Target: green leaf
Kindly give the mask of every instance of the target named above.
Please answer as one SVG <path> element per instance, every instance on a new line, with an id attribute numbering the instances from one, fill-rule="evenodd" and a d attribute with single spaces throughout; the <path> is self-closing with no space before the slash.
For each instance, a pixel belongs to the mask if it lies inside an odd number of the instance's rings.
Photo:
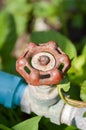
<path id="1" fill-rule="evenodd" d="M 7 13 L 6 17 L 4 24 L 7 23 L 8 23 L 7 29 L 8 31 L 5 37 L 4 36 L 5 40 L 4 38 L 4 43 L 1 49 L 0 48 L 0 52 L 2 67 L 3 71 L 14 73 L 16 72 L 15 69 L 15 59 L 12 55 L 12 51 L 15 45 L 17 37 L 16 29 L 15 22 L 13 15 L 12 15 L 9 13 L 8 13 L 5 12 L 6 15 Z"/>
<path id="2" fill-rule="evenodd" d="M 53 41 L 52 40 L 56 42 L 66 54 L 68 54 L 70 58 L 72 58 L 76 57 L 77 53 L 76 55 L 76 49 L 74 45 L 73 45 L 71 41 L 64 36 L 58 32 L 52 31 L 53 30 L 49 31 L 45 32 L 46 31 L 40 32 L 33 32 L 31 35 L 30 39 L 32 42 L 39 43 L 44 43 L 49 41 Z"/>
<path id="3" fill-rule="evenodd" d="M 76 84 L 80 85 L 80 83 L 84 81 L 86 78 L 86 56 L 85 55 L 81 55 L 77 57 L 72 61 L 71 67 L 68 72 L 69 77 L 71 82 L 75 83 Z"/>
<path id="4" fill-rule="evenodd" d="M 76 127 L 72 126 L 68 126 L 64 124 L 57 125 L 57 124 L 52 123 L 49 119 L 49 118 L 42 117 L 42 118 L 39 125 L 39 130 L 78 130 Z"/>
<path id="5" fill-rule="evenodd" d="M 79 130 L 79 129 L 73 126 L 69 126 L 64 129 L 65 130 Z"/>
<path id="6" fill-rule="evenodd" d="M 41 118 L 40 116 L 35 116 L 37 117 L 34 117 L 30 119 L 24 121 L 12 127 L 13 129 L 14 130 L 38 130 L 38 125 Z"/>
<path id="7" fill-rule="evenodd" d="M 83 115 L 83 117 L 86 117 L 86 110 Z"/>
<path id="8" fill-rule="evenodd" d="M 65 76 L 63 80 L 62 80 L 60 84 L 57 85 L 57 90 L 59 88 L 64 90 L 65 92 L 69 91 L 70 87 L 70 83 L 67 76 Z"/>
<path id="9" fill-rule="evenodd" d="M 59 88 L 64 90 L 65 92 L 69 91 L 70 87 L 70 82 L 62 84 L 58 84 L 57 86 L 57 90 Z"/>
<path id="10" fill-rule="evenodd" d="M 86 58 L 86 42 L 82 51 L 82 54 L 85 55 Z"/>
<path id="11" fill-rule="evenodd" d="M 80 98 L 84 101 L 86 102 L 86 79 L 81 85 Z"/>
<path id="12" fill-rule="evenodd" d="M 72 64 L 77 71 L 80 71 L 85 63 L 85 59 L 86 60 L 84 55 L 81 55 L 76 58 L 74 59 L 76 60 L 73 60 Z"/>
<path id="13" fill-rule="evenodd" d="M 13 130 L 9 128 L 4 125 L 0 124 L 0 130 Z"/>
<path id="14" fill-rule="evenodd" d="M 9 23 L 8 18 L 8 13 L 4 11 L 3 11 L 1 12 L 0 13 L 0 49 L 1 49 L 5 41 L 9 31 L 8 28 Z"/>

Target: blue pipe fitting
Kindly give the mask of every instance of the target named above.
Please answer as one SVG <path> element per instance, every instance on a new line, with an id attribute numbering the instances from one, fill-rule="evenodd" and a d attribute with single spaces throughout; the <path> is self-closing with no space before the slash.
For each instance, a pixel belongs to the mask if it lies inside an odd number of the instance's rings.
<path id="1" fill-rule="evenodd" d="M 11 108 L 13 108 L 20 105 L 23 94 L 25 89 L 27 85 L 27 83 L 21 78 L 17 76 L 12 75 L 4 72 L 0 71 L 0 104 L 1 104 L 6 107 Z"/>

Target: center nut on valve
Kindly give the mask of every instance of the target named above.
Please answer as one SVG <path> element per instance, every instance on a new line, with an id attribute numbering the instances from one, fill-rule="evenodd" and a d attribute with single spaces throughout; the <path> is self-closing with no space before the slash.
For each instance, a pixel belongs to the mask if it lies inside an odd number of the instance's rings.
<path id="1" fill-rule="evenodd" d="M 55 42 L 51 41 L 47 42 L 49 43 L 45 43 L 43 44 L 37 45 L 34 43 L 29 43 L 27 47 L 23 53 L 18 59 L 16 63 L 16 68 L 17 70 L 23 77 L 26 81 L 28 83 L 35 86 L 42 85 L 48 85 L 57 84 L 62 80 L 63 76 L 67 71 L 70 67 L 70 61 L 68 56 L 57 46 Z"/>

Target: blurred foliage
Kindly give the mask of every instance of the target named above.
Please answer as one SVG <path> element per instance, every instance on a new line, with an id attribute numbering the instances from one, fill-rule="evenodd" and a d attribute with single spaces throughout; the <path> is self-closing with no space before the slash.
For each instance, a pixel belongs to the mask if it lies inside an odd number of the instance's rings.
<path id="1" fill-rule="evenodd" d="M 80 96 L 83 101 L 86 102 L 86 80 L 82 82 L 84 83 L 81 84 L 81 91 Z"/>
<path id="2" fill-rule="evenodd" d="M 53 41 L 52 40 L 56 42 L 66 54 L 68 54 L 68 55 L 70 58 L 71 59 L 76 57 L 77 55 L 76 49 L 74 45 L 73 45 L 71 41 L 64 36 L 58 32 L 52 31 L 53 30 L 44 32 L 43 31 L 41 32 L 33 32 L 31 35 L 30 39 L 32 42 L 39 43 L 45 43 L 49 41 Z"/>
<path id="3" fill-rule="evenodd" d="M 12 14 L 15 20 L 16 26 L 17 34 L 20 34 L 24 32 L 26 28 L 26 24 L 30 16 L 31 15 L 29 15 L 32 9 L 32 5 L 31 4 L 26 1 L 28 0 L 6 0 L 5 2 L 6 6 L 5 11 Z"/>
<path id="4" fill-rule="evenodd" d="M 12 127 L 13 129 L 14 130 L 25 130 L 23 129 L 27 130 L 29 129 L 32 130 L 38 130 L 39 125 L 38 127 L 38 125 L 41 118 L 40 116 L 35 116 L 37 117 L 34 117 L 30 119 L 20 123 L 21 124 L 18 124 Z"/>
<path id="5" fill-rule="evenodd" d="M 18 52 L 19 50 L 20 54 L 22 49 L 23 51 L 25 42 L 22 40 L 23 36 L 27 35 L 29 40 L 37 43 L 41 43 L 46 42 L 50 40 L 54 40 L 62 49 L 64 52 L 68 54 L 71 60 L 71 67 L 69 71 L 68 70 L 68 75 L 70 82 L 71 86 L 69 91 L 70 97 L 74 98 L 75 99 L 86 101 L 86 0 L 53 0 L 1 0 L 0 3 L 0 70 L 2 70 L 10 73 L 17 74 L 15 68 L 16 58 L 18 55 L 15 57 L 14 53 L 13 53 L 18 43 L 19 45 L 19 49 L 17 46 Z M 14 110 L 9 109 L 5 108 L 2 106 L 0 106 L 0 129 L 5 130 L 10 130 L 10 128 L 15 129 L 21 129 L 22 126 L 25 130 L 29 129 L 33 130 L 32 126 L 34 121 L 34 128 L 42 130 L 46 129 L 49 130 L 54 129 L 54 130 L 58 129 L 65 130 L 77 130 L 77 128 L 71 126 L 61 125 L 59 126 L 52 123 L 47 119 L 45 118 L 40 118 L 39 116 L 35 117 L 22 113 L 18 107 Z M 35 28 L 36 24 L 36 22 L 40 17 L 44 24 L 48 27 L 48 31 L 44 31 L 38 32 L 37 28 Z M 22 121 L 30 117 L 34 117 L 31 119 L 29 119 L 23 122 Z M 15 126 L 13 125 L 18 124 Z"/>

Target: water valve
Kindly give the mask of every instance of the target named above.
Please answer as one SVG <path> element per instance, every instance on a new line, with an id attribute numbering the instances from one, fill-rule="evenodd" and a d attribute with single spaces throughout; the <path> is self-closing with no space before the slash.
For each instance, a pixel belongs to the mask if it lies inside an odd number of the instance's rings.
<path id="1" fill-rule="evenodd" d="M 50 41 L 47 43 L 37 45 L 34 43 L 29 43 L 27 46 L 27 47 L 23 53 L 18 59 L 16 63 L 16 68 L 20 75 L 24 76 L 23 77 L 26 81 L 28 83 L 35 86 L 40 85 L 48 85 L 57 84 L 62 80 L 63 76 L 67 71 L 70 67 L 70 61 L 68 56 L 57 46 L 55 42 L 51 41 Z"/>

